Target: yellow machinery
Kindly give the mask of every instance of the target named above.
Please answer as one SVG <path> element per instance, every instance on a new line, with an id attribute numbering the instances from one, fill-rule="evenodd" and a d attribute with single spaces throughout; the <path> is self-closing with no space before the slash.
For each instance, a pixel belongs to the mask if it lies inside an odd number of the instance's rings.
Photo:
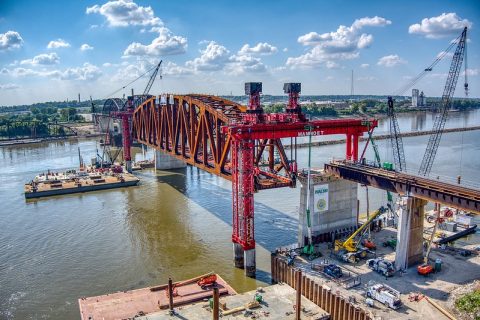
<path id="1" fill-rule="evenodd" d="M 358 253 L 359 241 L 355 238 L 359 235 L 366 229 L 377 216 L 387 211 L 383 206 L 382 206 L 371 215 L 368 220 L 349 237 L 345 241 L 337 240 L 335 242 L 335 253 L 345 253 L 344 260 L 349 261 L 355 261 L 356 256 L 357 251 Z M 366 256 L 366 252 L 362 250 L 363 254 L 362 258 Z"/>

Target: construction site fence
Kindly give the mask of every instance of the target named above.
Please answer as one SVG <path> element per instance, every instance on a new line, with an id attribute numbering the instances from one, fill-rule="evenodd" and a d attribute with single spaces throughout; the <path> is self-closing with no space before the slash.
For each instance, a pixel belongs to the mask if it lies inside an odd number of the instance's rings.
<path id="1" fill-rule="evenodd" d="M 306 298 L 314 303 L 321 308 L 329 313 L 331 320 L 373 320 L 366 311 L 353 304 L 339 294 L 332 292 L 331 289 L 316 282 L 303 273 L 301 279 L 301 294 Z M 293 267 L 287 265 L 286 261 L 272 252 L 271 261 L 271 267 L 272 283 L 283 283 L 287 284 L 297 291 L 296 279 L 301 271 Z"/>

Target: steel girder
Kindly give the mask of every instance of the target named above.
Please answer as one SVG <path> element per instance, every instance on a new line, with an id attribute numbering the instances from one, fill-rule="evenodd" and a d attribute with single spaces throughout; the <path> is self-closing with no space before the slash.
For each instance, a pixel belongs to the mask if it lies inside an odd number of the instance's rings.
<path id="1" fill-rule="evenodd" d="M 193 95 L 165 95 L 158 100 L 152 97 L 136 108 L 133 114 L 133 138 L 141 143 L 166 153 L 191 165 L 232 181 L 232 206 L 233 212 L 232 223 L 233 227 L 232 241 L 241 245 L 244 250 L 255 249 L 254 230 L 254 193 L 259 190 L 282 187 L 294 187 L 296 180 L 296 159 L 288 159 L 283 147 L 282 138 L 314 135 L 343 134 L 347 136 L 346 158 L 356 160 L 358 156 L 358 137 L 377 125 L 377 120 L 348 119 L 306 121 L 305 117 L 290 113 L 258 115 L 248 114 L 246 106 L 215 96 L 191 94 Z M 266 160 L 262 159 L 265 152 L 269 153 Z"/>

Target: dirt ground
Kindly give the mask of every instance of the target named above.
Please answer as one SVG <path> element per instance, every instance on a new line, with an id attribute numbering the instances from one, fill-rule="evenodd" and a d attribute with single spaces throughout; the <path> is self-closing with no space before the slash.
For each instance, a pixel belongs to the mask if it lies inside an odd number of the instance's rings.
<path id="1" fill-rule="evenodd" d="M 340 265 L 343 269 L 359 275 L 362 283 L 358 286 L 348 289 L 343 288 L 340 284 L 320 274 L 311 271 L 310 262 L 296 258 L 295 266 L 302 269 L 320 282 L 325 284 L 334 291 L 338 291 L 347 298 L 352 296 L 363 309 L 369 310 L 374 319 L 407 319 L 438 320 L 449 319 L 424 299 L 417 302 L 410 302 L 408 298 L 410 293 L 421 293 L 427 296 L 440 305 L 450 311 L 452 304 L 447 303 L 453 292 L 458 286 L 470 283 L 480 278 L 480 257 L 477 253 L 469 257 L 464 257 L 457 253 L 449 250 L 433 249 L 430 255 L 430 264 L 438 258 L 442 259 L 442 268 L 440 272 L 432 274 L 426 277 L 417 274 L 416 267 L 409 268 L 405 273 L 397 273 L 392 277 L 386 278 L 378 273 L 369 269 L 364 260 L 355 265 L 338 261 L 337 259 L 328 257 L 331 249 L 327 249 L 327 244 L 323 244 L 320 251 L 325 255 L 312 263 L 319 263 L 325 260 Z M 365 292 L 366 284 L 371 280 L 389 285 L 400 292 L 403 305 L 399 310 L 393 310 L 384 306 L 376 300 L 374 307 L 369 307 L 365 304 L 366 296 Z M 392 237 L 396 237 L 396 229 L 386 228 L 377 233 L 372 233 L 372 237 L 377 245 L 376 257 L 383 257 L 390 261 L 395 261 L 395 252 L 390 248 L 381 246 L 382 242 Z M 473 249 L 480 244 L 474 245 L 464 245 L 465 248 Z"/>

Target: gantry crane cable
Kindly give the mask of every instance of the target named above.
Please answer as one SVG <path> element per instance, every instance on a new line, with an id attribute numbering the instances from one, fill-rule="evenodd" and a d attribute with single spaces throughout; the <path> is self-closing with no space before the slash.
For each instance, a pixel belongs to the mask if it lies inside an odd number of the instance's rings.
<path id="1" fill-rule="evenodd" d="M 447 48 L 439 54 L 438 54 L 436 59 L 431 63 L 431 65 L 426 68 L 408 83 L 404 86 L 402 87 L 393 94 L 393 96 L 399 96 L 404 95 L 406 91 L 410 89 L 412 87 L 419 81 L 428 73 L 432 71 L 435 66 L 458 44 L 462 35 L 460 35 L 454 40 L 453 40 Z"/>
<path id="2" fill-rule="evenodd" d="M 451 108 L 453 95 L 454 94 L 463 60 L 466 53 L 465 47 L 466 41 L 467 27 L 465 27 L 457 44 L 457 46 L 453 56 L 443 93 L 440 112 L 435 117 L 433 128 L 433 132 L 430 136 L 424 156 L 418 173 L 419 175 L 428 176 L 431 170 L 438 148 L 447 118 L 449 109 Z M 464 83 L 465 92 L 468 93 L 468 83 Z M 466 68 L 465 74 L 466 76 L 468 70 Z"/>
<path id="3" fill-rule="evenodd" d="M 115 94 L 119 92 L 132 84 L 142 78 L 153 70 L 155 69 L 156 70 L 155 75 L 155 77 L 157 73 L 160 65 L 162 62 L 161 60 L 160 63 L 158 65 L 154 66 L 146 71 L 142 74 L 127 84 L 123 86 L 115 91 L 106 96 L 104 99 L 108 99 L 109 98 Z M 150 84 L 150 80 L 149 83 L 146 85 Z M 153 81 L 152 84 L 153 86 Z M 150 87 L 151 89 L 151 84 Z"/>
<path id="4" fill-rule="evenodd" d="M 390 122 L 390 139 L 392 147 L 395 166 L 398 171 L 406 171 L 406 165 L 402 139 L 398 122 L 394 109 L 394 101 L 392 96 L 388 96 L 388 105 L 387 112 Z M 457 45 L 459 44 L 466 35 L 466 26 L 463 33 L 452 42 L 450 44 L 447 48 L 438 55 L 434 61 L 411 81 L 407 84 L 395 92 L 393 96 L 398 96 L 402 95 L 424 77 L 427 73 L 432 71 L 435 66 Z M 465 67 L 465 92 L 468 93 L 467 71 L 467 67 Z M 433 141 L 431 151 L 436 153 L 436 148 Z M 443 126 L 439 122 L 439 126 L 443 131 Z M 466 41 L 463 41 L 465 47 Z"/>

